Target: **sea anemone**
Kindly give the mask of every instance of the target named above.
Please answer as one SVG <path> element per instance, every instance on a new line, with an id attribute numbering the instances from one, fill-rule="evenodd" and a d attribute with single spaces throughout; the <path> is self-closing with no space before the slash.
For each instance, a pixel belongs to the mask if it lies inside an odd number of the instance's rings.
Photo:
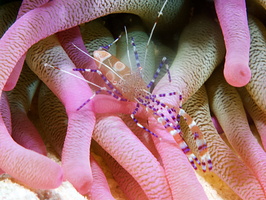
<path id="1" fill-rule="evenodd" d="M 0 132 L 0 167 L 3 173 L 1 182 L 5 182 L 8 173 L 17 182 L 37 192 L 40 199 L 53 194 L 63 181 L 69 181 L 79 193 L 93 199 L 113 199 L 106 176 L 108 173 L 116 182 L 127 199 L 208 199 L 203 187 L 187 158 L 175 141 L 165 128 L 141 107 L 136 115 L 138 122 L 147 127 L 150 133 L 139 127 L 130 117 L 136 106 L 136 102 L 122 102 L 105 93 L 96 95 L 91 99 L 98 86 L 103 87 L 104 82 L 97 73 L 81 73 L 72 69 L 97 69 L 97 63 L 83 52 L 92 53 L 99 48 L 111 44 L 119 36 L 118 41 L 107 50 L 124 63 L 134 67 L 137 61 L 130 45 L 127 40 L 134 39 L 143 70 L 143 79 L 147 84 L 151 80 L 162 58 L 166 57 L 169 62 L 171 81 L 168 74 L 163 71 L 156 80 L 152 94 L 168 94 L 174 92 L 183 96 L 182 107 L 195 121 L 206 139 L 213 166 L 212 171 L 197 173 L 210 182 L 217 180 L 223 182 L 235 193 L 233 198 L 252 199 L 264 199 L 266 191 L 265 168 L 266 159 L 265 150 L 265 136 L 266 90 L 265 86 L 266 28 L 262 22 L 265 17 L 265 2 L 259 1 L 230 0 L 225 3 L 220 0 L 195 2 L 191 1 L 88 1 L 84 0 L 76 1 L 44 0 L 37 3 L 25 0 L 21 3 L 15 2 L 1 5 L 0 12 L 2 16 L 0 50 L 1 119 Z M 193 135 L 185 124 L 185 120 L 181 118 L 182 137 L 198 157 L 198 153 Z M 167 95 L 159 100 L 176 108 L 182 106 L 178 95 Z M 150 44 L 146 46 L 153 23 L 157 25 Z M 134 88 L 137 84 L 133 78 L 128 78 L 130 85 Z M 0 197 L 6 197 L 6 193 L 0 192 Z M 161 140 L 151 134 L 151 132 L 160 136 Z M 220 128 L 213 125 L 220 124 Z M 88 85 L 84 78 L 90 82 Z"/>

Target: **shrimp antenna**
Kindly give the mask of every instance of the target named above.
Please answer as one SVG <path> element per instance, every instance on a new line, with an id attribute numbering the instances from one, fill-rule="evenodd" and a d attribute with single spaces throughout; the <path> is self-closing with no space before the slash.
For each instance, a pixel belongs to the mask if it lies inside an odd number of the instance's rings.
<path id="1" fill-rule="evenodd" d="M 105 46 L 101 46 L 99 49 L 100 50 L 104 50 L 108 51 L 112 45 L 116 43 L 121 37 L 123 35 L 120 34 L 113 42 Z"/>
<path id="2" fill-rule="evenodd" d="M 158 15 L 154 24 L 150 33 L 150 35 L 147 42 L 146 47 L 144 59 L 144 67 L 146 63 L 146 61 L 148 51 L 148 47 L 150 43 L 152 36 L 157 25 L 159 19 L 162 14 L 163 16 L 163 11 L 168 1 L 169 0 L 166 0 L 163 5 L 161 9 L 158 13 Z"/>
<path id="3" fill-rule="evenodd" d="M 60 68 L 55 66 L 53 66 L 47 63 L 44 64 L 45 67 L 49 67 L 63 72 L 70 75 L 75 77 L 79 79 L 84 81 L 85 82 L 89 83 L 89 84 L 94 86 L 97 87 L 102 90 L 106 90 L 105 87 L 102 87 L 94 83 L 87 80 L 86 79 L 79 76 L 75 74 Z"/>
<path id="4" fill-rule="evenodd" d="M 126 42 L 127 46 L 126 44 L 127 50 L 127 55 L 129 63 L 130 70 L 132 71 L 132 66 L 130 57 L 128 43 L 129 43 L 128 38 L 128 34 L 126 26 L 124 26 L 125 33 L 126 37 Z"/>

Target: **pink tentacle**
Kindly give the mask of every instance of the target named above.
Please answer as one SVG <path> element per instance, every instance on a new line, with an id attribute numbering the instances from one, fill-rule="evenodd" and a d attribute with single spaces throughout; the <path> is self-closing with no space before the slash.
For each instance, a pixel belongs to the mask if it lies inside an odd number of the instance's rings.
<path id="1" fill-rule="evenodd" d="M 1 11 L 0 18 L 3 19 L 0 23 L 0 38 L 6 32 L 10 25 L 14 23 L 16 19 L 17 13 L 20 5 L 18 3 L 20 2 L 15 3 L 13 2 L 2 6 Z M 14 73 L 11 73 L 12 78 L 9 78 L 9 79 L 4 88 L 5 91 L 11 90 L 14 87 L 19 76 L 19 74 Z M 22 67 L 24 60 L 21 61 L 18 61 L 20 67 Z"/>
<path id="2" fill-rule="evenodd" d="M 5 85 L 3 90 L 5 91 L 9 91 L 13 89 L 15 86 L 19 78 L 26 56 L 26 54 L 23 54 L 16 64 L 7 81 Z M 23 1 L 18 12 L 17 19 L 18 19 L 26 13 L 45 4 L 46 3 L 50 1 L 48 0 L 43 0 L 33 1 L 25 0 L 27 1 Z"/>
<path id="3" fill-rule="evenodd" d="M 39 84 L 39 80 L 37 76 L 30 70 L 26 64 L 25 65 L 18 82 L 16 86 L 12 91 L 8 92 L 8 96 L 10 105 L 12 124 L 12 137 L 16 142 L 24 147 L 35 151 L 43 155 L 47 154 L 45 145 L 37 130 L 33 124 L 30 120 L 28 116 L 28 112 L 31 107 L 33 97 Z"/>
<path id="4" fill-rule="evenodd" d="M 13 70 L 9 76 L 6 83 L 5 84 L 3 89 L 4 91 L 8 91 L 12 90 L 15 86 L 18 80 L 24 63 L 26 55 L 24 54 L 17 62 Z"/>
<path id="5" fill-rule="evenodd" d="M 149 121 L 150 129 L 156 133 L 160 133 L 162 140 L 161 141 L 153 137 L 154 142 L 162 160 L 167 179 L 172 193 L 173 199 L 208 199 L 201 185 L 196 178 L 194 170 L 183 152 L 178 146 L 172 136 L 154 119 L 150 117 Z"/>
<path id="6" fill-rule="evenodd" d="M 9 130 L 8 132 L 4 132 L 8 130 L 6 130 L 4 124 L 1 124 L 2 129 L 1 132 L 1 146 L 0 150 L 1 154 L 0 163 L 2 170 L 8 173 L 16 179 L 30 186 L 35 188 L 46 189 L 54 188 L 58 187 L 61 183 L 63 174 L 61 169 L 59 165 L 47 158 L 24 148 L 16 144 L 12 138 L 8 135 L 11 133 L 11 118 L 9 109 L 9 105 L 7 101 L 5 93 L 2 93 L 1 109 L 1 113 L 3 117 L 5 124 Z M 38 151 L 45 149 L 43 143 L 41 142 L 42 145 L 37 145 L 36 149 L 38 152 L 45 153 L 45 151 Z M 29 122 L 27 117 L 24 114 L 24 118 L 20 118 L 19 112 L 16 117 L 19 117 L 19 121 L 20 121 L 26 118 L 26 122 Z M 35 165 L 39 165 L 39 169 L 35 169 Z M 31 122 L 26 128 L 32 127 Z M 43 171 L 47 174 L 42 174 Z M 31 137 L 29 141 L 33 140 Z M 2 101 L 4 97 L 5 101 Z"/>
<path id="7" fill-rule="evenodd" d="M 5 126 L 1 116 L 0 123 L 0 163 L 1 169 L 12 176 L 16 179 L 33 188 L 45 189 L 58 188 L 62 182 L 63 174 L 60 166 L 53 161 L 48 158 L 30 150 L 24 148 L 15 143 L 13 139 L 10 136 Z"/>
<path id="8" fill-rule="evenodd" d="M 251 117 L 260 135 L 261 141 L 265 151 L 266 147 L 266 113 L 261 110 L 251 97 L 251 96 L 245 88 L 239 88 L 238 90 L 240 93 L 240 95 L 244 104 L 244 106 L 247 111 Z"/>
<path id="9" fill-rule="evenodd" d="M 83 42 L 82 36 L 80 30 L 81 29 L 77 26 L 74 27 L 57 33 L 57 34 L 59 41 L 64 49 L 68 55 L 77 68 L 84 68 L 97 69 L 97 64 L 96 66 L 95 61 L 83 53 L 78 49 L 73 45 L 75 45 L 79 47 L 82 51 L 87 52 L 87 50 Z"/>
<path id="10" fill-rule="evenodd" d="M 17 143 L 26 148 L 34 151 L 43 155 L 47 155 L 46 147 L 39 134 L 37 130 L 29 119 L 26 113 L 22 110 L 19 109 L 15 110 L 14 108 L 15 114 L 13 111 L 12 116 L 12 120 L 13 128 L 12 137 Z"/>
<path id="11" fill-rule="evenodd" d="M 73 72 L 74 65 L 58 42 L 55 36 L 50 37 L 45 39 L 34 45 L 29 51 L 26 59 L 29 66 L 39 77 L 53 92 L 58 97 L 65 107 L 68 118 L 68 126 L 62 156 L 62 165 L 64 172 L 65 178 L 70 181 L 81 194 L 87 193 L 90 189 L 92 181 L 92 176 L 89 161 L 89 151 L 91 136 L 94 126 L 95 121 L 94 114 L 91 110 L 91 105 L 89 104 L 85 105 L 81 110 L 77 111 L 77 108 L 85 102 L 93 94 L 87 83 L 59 70 L 53 69 L 45 65 L 46 63 L 68 71 L 82 77 L 82 75 L 78 72 Z"/>
<path id="12" fill-rule="evenodd" d="M 249 68 L 249 58 L 250 40 L 250 36 L 247 19 L 247 14 L 245 0 L 230 0 L 225 3 L 223 0 L 214 0 L 216 11 L 223 34 L 226 47 L 226 53 L 224 69 L 224 75 L 227 82 L 231 85 L 237 87 L 241 87 L 245 85 L 250 81 L 251 77 L 251 72 Z"/>
<path id="13" fill-rule="evenodd" d="M 152 137 L 155 137 L 143 129 L 137 126 L 130 116 L 126 115 L 122 117 L 121 117 L 124 122 L 130 129 L 139 139 L 146 147 L 157 159 L 160 163 L 161 165 L 161 159 L 159 154 L 154 144 Z M 145 127 L 149 127 L 148 126 L 147 120 L 148 116 L 145 117 L 145 113 L 138 112 L 137 115 L 139 123 L 145 126 Z M 130 114 L 131 114 L 133 110 L 129 113 Z"/>
<path id="14" fill-rule="evenodd" d="M 217 65 L 221 63 L 224 55 L 224 47 L 222 41 L 222 35 L 217 24 L 205 16 L 203 15 L 194 18 L 191 22 L 183 31 L 180 37 L 180 41 L 178 45 L 178 51 L 170 69 L 170 73 L 172 78 L 171 84 L 169 82 L 167 74 L 162 78 L 153 90 L 153 94 L 168 93 L 175 91 L 183 96 L 184 102 L 199 89 L 202 85 L 209 77 Z M 171 96 L 173 97 L 163 101 L 172 105 L 179 106 L 179 98 L 175 98 L 175 96 Z M 195 54 L 191 54 L 191 52 L 196 52 Z"/>
<path id="15" fill-rule="evenodd" d="M 107 182 L 106 178 L 102 170 L 97 162 L 91 154 L 90 161 L 90 162 L 92 170 L 93 180 L 94 180 L 92 185 L 91 192 L 90 196 L 92 200 L 104 199 L 107 200 L 115 200 L 111 193 L 110 189 Z"/>
<path id="16" fill-rule="evenodd" d="M 117 182 L 120 188 L 124 193 L 128 199 L 132 200 L 136 199 L 147 200 L 147 196 L 139 184 L 126 169 L 125 169 L 110 155 L 106 152 L 94 141 L 92 144 L 93 149 L 97 151 L 97 155 L 98 154 L 103 158 L 107 165 L 110 169 L 112 175 Z"/>
<path id="17" fill-rule="evenodd" d="M 11 119 L 11 115 L 8 101 L 7 96 L 5 92 L 3 92 L 1 96 L 0 107 L 0 112 L 2 115 L 3 121 L 7 129 L 9 134 L 11 135 L 12 131 Z M 1 168 L 0 171 L 0 175 L 4 173 L 5 173 Z"/>
<path id="18" fill-rule="evenodd" d="M 82 52 L 88 53 L 86 48 L 83 42 L 82 36 L 80 30 L 81 29 L 77 26 L 74 27 L 57 33 L 57 34 L 59 41 L 71 60 L 75 64 L 76 68 L 91 69 L 98 69 L 98 68 L 94 60 Z M 101 85 L 103 81 L 98 77 L 91 73 L 83 73 L 83 76 L 88 80 L 99 85 Z M 75 45 L 83 51 L 83 52 L 76 48 L 74 45 Z"/>
<path id="19" fill-rule="evenodd" d="M 207 96 L 205 88 L 203 86 L 183 105 L 184 109 L 193 117 L 198 125 L 201 129 L 207 141 L 208 149 L 210 153 L 213 164 L 213 172 L 219 176 L 233 191 L 243 199 L 264 199 L 264 194 L 260 184 L 258 180 L 254 174 L 244 162 L 232 151 L 217 132 L 215 128 L 212 123 L 211 119 L 208 99 L 213 100 L 211 95 Z M 212 176 L 212 172 L 206 175 L 208 176 Z M 187 142 L 191 145 L 191 140 Z"/>
<path id="20" fill-rule="evenodd" d="M 45 130 L 45 132 L 47 139 L 53 146 L 59 155 L 62 155 L 62 167 L 64 171 L 64 178 L 70 181 L 73 185 L 79 192 L 83 194 L 87 194 L 91 188 L 92 180 L 91 167 L 87 159 L 83 158 L 86 156 L 89 156 L 90 139 L 90 128 L 94 126 L 94 114 L 87 111 L 86 107 L 79 111 L 72 112 L 68 111 L 68 117 L 66 114 L 62 104 L 50 90 L 44 85 L 42 85 L 40 93 L 39 105 L 40 111 L 40 119 L 42 120 L 42 125 Z M 67 117 L 69 123 L 66 123 Z M 67 134 L 66 131 L 66 126 L 67 128 Z M 43 123 L 44 121 L 47 123 Z"/>
<path id="21" fill-rule="evenodd" d="M 156 159 L 146 148 L 130 130 L 126 127 L 120 118 L 113 116 L 109 116 L 105 117 L 101 117 L 95 127 L 93 138 L 95 139 L 97 143 L 115 159 L 116 159 L 118 163 L 132 175 L 142 188 L 148 197 L 148 198 L 165 199 L 169 199 L 171 196 L 165 176 L 162 168 Z"/>
<path id="22" fill-rule="evenodd" d="M 136 107 L 136 103 L 131 102 L 127 102 L 119 101 L 113 97 L 108 95 L 97 94 L 91 101 L 92 109 L 95 113 L 103 114 L 104 113 L 116 113 L 116 114 L 120 113 L 127 114 L 131 114 L 135 108 Z M 143 107 L 140 107 L 138 113 L 135 115 L 143 118 L 145 118 L 144 119 L 148 117 L 148 114 Z"/>
<path id="23" fill-rule="evenodd" d="M 245 87 L 255 102 L 265 114 L 266 112 L 266 100 L 265 102 L 266 96 L 266 76 L 264 76 L 266 73 L 265 63 L 266 51 L 266 28 L 264 23 L 263 25 L 263 22 L 256 18 L 251 15 L 249 15 L 249 27 L 251 35 L 250 58 L 249 62 L 252 74 L 252 76 L 251 80 Z"/>
<path id="24" fill-rule="evenodd" d="M 20 7 L 17 17 L 17 19 L 18 19 L 25 14 L 30 11 L 36 8 L 40 7 L 50 1 L 48 0 L 23 0 Z"/>
<path id="25" fill-rule="evenodd" d="M 266 169 L 265 165 L 266 161 L 266 157 L 265 152 L 258 143 L 251 131 L 247 120 L 245 111 L 240 98 L 235 88 L 234 88 L 226 83 L 221 74 L 221 71 L 216 71 L 212 77 L 207 82 L 209 94 L 212 98 L 210 101 L 212 110 L 217 117 L 230 143 L 235 150 L 243 160 L 246 164 L 253 172 L 259 181 L 265 194 L 266 194 L 266 180 L 264 174 L 266 173 Z"/>
<path id="26" fill-rule="evenodd" d="M 9 134 L 11 135 L 12 134 L 12 130 L 11 115 L 9 104 L 8 100 L 7 95 L 4 91 L 1 96 L 0 107 L 0 112 L 2 116 L 3 120 L 4 123 L 7 129 Z"/>
<path id="27" fill-rule="evenodd" d="M 74 113 L 67 112 L 69 122 L 68 125 L 67 134 L 65 139 L 64 146 L 62 154 L 62 165 L 64 172 L 65 178 L 70 181 L 81 194 L 86 194 L 91 189 L 92 179 L 91 168 L 89 164 L 88 158 L 90 154 L 89 150 L 91 139 L 91 135 L 95 122 L 94 113 L 86 110 L 84 111 L 78 111 Z"/>

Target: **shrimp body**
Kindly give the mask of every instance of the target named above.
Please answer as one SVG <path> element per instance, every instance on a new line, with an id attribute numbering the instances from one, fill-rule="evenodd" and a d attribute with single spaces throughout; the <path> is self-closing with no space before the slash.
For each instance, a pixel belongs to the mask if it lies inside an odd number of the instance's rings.
<path id="1" fill-rule="evenodd" d="M 164 126 L 167 131 L 172 135 L 178 145 L 187 156 L 190 162 L 195 169 L 198 169 L 194 162 L 202 165 L 202 170 L 206 171 L 207 164 L 210 171 L 212 168 L 212 163 L 207 149 L 207 145 L 202 133 L 192 118 L 180 107 L 175 107 L 171 105 L 160 102 L 158 99 L 167 96 L 177 95 L 176 92 L 154 95 L 149 92 L 149 88 L 157 76 L 155 73 L 154 78 L 147 86 L 142 78 L 139 69 L 135 72 L 131 72 L 131 69 L 109 53 L 104 50 L 98 50 L 94 52 L 94 58 L 98 60 L 96 63 L 103 74 L 115 87 L 112 91 L 119 94 L 118 96 L 112 95 L 119 100 L 122 99 L 137 103 L 136 108 L 131 115 L 132 119 L 136 122 L 137 125 L 158 138 L 158 136 L 139 123 L 135 116 L 141 106 L 145 107 L 148 112 L 160 123 Z M 201 163 L 190 149 L 182 137 L 182 133 L 179 122 L 181 116 L 184 118 L 194 137 L 201 159 Z M 180 94 L 180 100 L 182 100 L 182 96 Z M 161 62 L 165 62 L 164 58 Z M 110 68 L 106 68 L 107 64 Z M 163 113 L 169 114 L 167 116 Z M 158 74 L 159 70 L 157 70 Z"/>
<path id="2" fill-rule="evenodd" d="M 114 56 L 113 56 L 108 52 L 104 50 L 96 50 L 98 51 L 94 51 L 93 55 L 95 59 L 99 60 L 99 62 L 95 61 L 99 69 L 114 86 L 121 92 L 122 96 L 130 101 L 136 101 L 136 98 L 140 96 L 146 96 L 148 91 L 147 90 L 146 84 L 142 78 L 139 72 L 140 71 L 134 72 L 132 73 L 130 68 L 127 66 Z M 106 68 L 106 65 L 111 67 L 113 69 L 111 70 L 107 68 Z M 131 86 L 134 85 L 134 87 Z"/>

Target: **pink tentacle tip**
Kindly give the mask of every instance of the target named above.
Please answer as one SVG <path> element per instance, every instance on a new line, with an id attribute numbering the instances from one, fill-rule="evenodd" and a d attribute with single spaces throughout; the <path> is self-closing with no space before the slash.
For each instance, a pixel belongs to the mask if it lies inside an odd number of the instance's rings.
<path id="1" fill-rule="evenodd" d="M 67 180 L 71 183 L 80 194 L 84 195 L 88 193 L 90 193 L 91 188 L 93 179 L 90 171 L 90 167 L 81 165 L 83 164 L 77 165 L 69 165 L 67 166 L 63 164 L 64 171 L 64 175 L 66 179 Z"/>
<path id="2" fill-rule="evenodd" d="M 242 87 L 246 85 L 250 81 L 251 77 L 251 72 L 249 67 L 248 66 L 248 65 L 241 63 L 229 63 L 231 64 L 225 63 L 224 72 L 224 76 L 227 82 L 231 85 L 235 87 Z"/>
<path id="3" fill-rule="evenodd" d="M 91 181 L 87 181 L 85 182 L 81 185 L 79 185 L 81 186 L 77 189 L 79 193 L 83 195 L 88 194 L 92 193 L 91 192 L 91 185 L 92 185 Z"/>
<path id="4" fill-rule="evenodd" d="M 55 188 L 57 188 L 62 184 L 63 180 L 63 174 L 61 170 L 61 167 L 60 170 L 60 174 L 59 172 L 56 178 L 55 176 L 54 182 L 55 183 L 51 184 L 51 188 L 57 189 Z"/>

